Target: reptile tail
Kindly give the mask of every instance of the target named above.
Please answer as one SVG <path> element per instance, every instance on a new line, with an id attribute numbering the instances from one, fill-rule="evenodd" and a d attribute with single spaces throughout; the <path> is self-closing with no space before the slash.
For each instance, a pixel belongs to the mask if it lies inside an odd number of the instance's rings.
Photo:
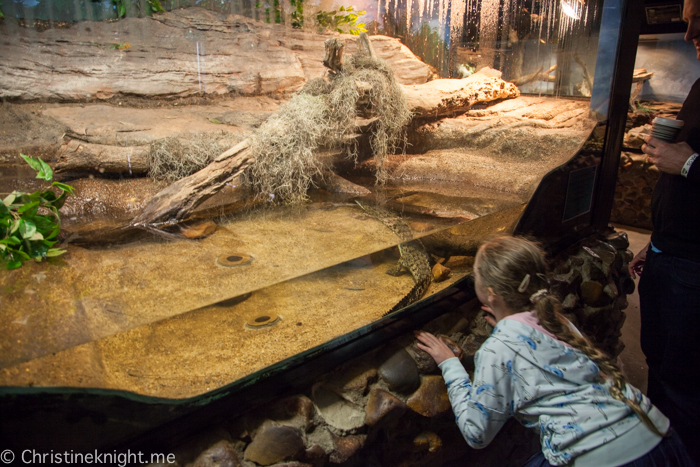
<path id="1" fill-rule="evenodd" d="M 416 283 L 409 293 L 402 298 L 397 304 L 393 306 L 390 310 L 383 314 L 384 317 L 395 312 L 421 299 L 425 294 L 428 288 L 430 282 L 422 282 L 420 283 Z"/>

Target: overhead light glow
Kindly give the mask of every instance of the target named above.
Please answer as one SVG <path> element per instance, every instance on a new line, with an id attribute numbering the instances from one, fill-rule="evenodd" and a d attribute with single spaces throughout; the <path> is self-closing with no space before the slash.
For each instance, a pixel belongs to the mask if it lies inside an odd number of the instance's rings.
<path id="1" fill-rule="evenodd" d="M 582 3 L 578 0 L 561 0 L 562 12 L 569 17 L 573 19 L 580 20 L 583 7 Z"/>

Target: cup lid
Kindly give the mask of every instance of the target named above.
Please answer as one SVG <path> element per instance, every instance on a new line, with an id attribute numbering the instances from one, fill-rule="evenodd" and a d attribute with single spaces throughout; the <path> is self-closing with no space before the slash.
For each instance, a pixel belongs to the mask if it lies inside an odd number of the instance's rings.
<path id="1" fill-rule="evenodd" d="M 684 126 L 684 121 L 682 120 L 672 119 L 660 117 L 657 117 L 653 119 L 652 123 L 658 125 L 662 125 L 676 128 L 680 128 Z"/>

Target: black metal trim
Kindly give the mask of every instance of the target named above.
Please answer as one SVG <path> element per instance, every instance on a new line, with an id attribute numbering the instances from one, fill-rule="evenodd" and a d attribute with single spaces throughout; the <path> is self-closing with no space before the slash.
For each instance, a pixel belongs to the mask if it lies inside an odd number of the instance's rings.
<path id="1" fill-rule="evenodd" d="M 643 20 L 643 3 L 636 0 L 625 0 L 624 5 L 624 12 L 621 20 L 619 37 L 615 59 L 613 79 L 611 89 L 606 133 L 600 172 L 594 195 L 594 211 L 592 225 L 595 229 L 603 229 L 608 225 L 613 204 L 619 164 L 631 92 L 633 73 L 639 36 L 640 26 Z"/>

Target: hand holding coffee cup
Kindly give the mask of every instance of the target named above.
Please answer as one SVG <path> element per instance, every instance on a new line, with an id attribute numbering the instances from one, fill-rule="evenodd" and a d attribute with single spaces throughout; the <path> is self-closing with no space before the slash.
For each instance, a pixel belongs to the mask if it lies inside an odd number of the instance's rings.
<path id="1" fill-rule="evenodd" d="M 646 136 L 644 139 L 646 144 L 641 147 L 642 151 L 648 155 L 648 162 L 654 164 L 659 170 L 659 171 L 675 175 L 679 175 L 689 157 L 696 152 L 685 142 L 677 143 L 671 143 L 665 142 L 652 136 Z"/>

